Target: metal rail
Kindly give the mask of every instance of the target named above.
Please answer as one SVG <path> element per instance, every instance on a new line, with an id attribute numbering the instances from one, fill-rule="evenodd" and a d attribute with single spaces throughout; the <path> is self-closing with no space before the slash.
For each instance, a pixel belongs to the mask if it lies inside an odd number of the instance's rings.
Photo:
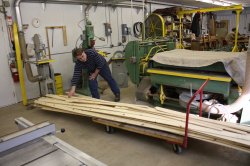
<path id="1" fill-rule="evenodd" d="M 199 93 L 200 97 L 200 108 L 199 115 L 201 118 L 202 114 L 202 100 L 203 90 L 207 83 L 208 83 L 209 79 L 207 79 L 195 93 L 191 98 L 188 103 L 187 105 L 186 116 L 185 132 L 184 138 L 182 146 L 185 148 L 187 147 L 188 131 L 189 116 L 190 112 L 191 104 L 195 98 Z"/>

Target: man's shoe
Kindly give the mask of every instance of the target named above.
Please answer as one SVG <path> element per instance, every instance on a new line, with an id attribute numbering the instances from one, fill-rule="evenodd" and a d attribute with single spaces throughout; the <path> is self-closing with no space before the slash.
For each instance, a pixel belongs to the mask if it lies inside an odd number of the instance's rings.
<path id="1" fill-rule="evenodd" d="M 117 102 L 121 101 L 120 100 L 120 94 L 116 94 L 115 97 L 114 101 Z"/>

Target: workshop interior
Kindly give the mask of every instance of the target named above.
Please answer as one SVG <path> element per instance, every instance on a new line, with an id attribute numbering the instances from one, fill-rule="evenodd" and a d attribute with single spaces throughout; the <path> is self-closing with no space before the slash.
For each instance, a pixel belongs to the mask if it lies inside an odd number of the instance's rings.
<path id="1" fill-rule="evenodd" d="M 133 133 L 163 140 L 171 144 L 174 152 L 178 154 L 192 149 L 187 149 L 190 138 L 242 152 L 245 157 L 240 165 L 249 164 L 250 140 L 250 1 L 240 0 L 183 0 L 179 1 L 169 0 L 63 0 L 1 0 L 0 5 L 0 54 L 1 58 L 0 109 L 0 119 L 4 119 L 5 114 L 14 118 L 9 124 L 0 128 L 0 165 L 119 165 L 115 158 L 111 159 L 108 153 L 97 153 L 89 147 L 85 150 L 78 145 L 74 146 L 67 135 L 67 118 L 60 122 L 65 124 L 60 131 L 56 129 L 56 122 L 40 117 L 36 119 L 28 119 L 28 114 L 35 114 L 38 110 L 47 116 L 87 117 L 91 119 L 90 124 L 104 126 L 104 133 L 97 135 L 116 134 L 117 130 L 127 131 L 123 136 Z M 121 90 L 121 102 L 113 102 L 109 86 L 101 76 L 97 76 L 98 90 L 101 95 L 101 100 L 91 98 L 88 69 L 82 69 L 81 77 L 76 87 L 76 95 L 68 98 L 67 94 L 71 87 L 71 82 L 76 62 L 76 51 L 79 47 L 85 50 L 93 49 L 107 61 L 113 78 Z M 22 110 L 15 109 L 17 115 L 8 113 L 8 107 L 21 106 Z M 17 125 L 17 131 L 8 132 L 8 125 Z M 130 161 L 123 159 L 120 165 L 130 165 Z M 130 160 L 137 164 L 145 159 L 140 158 Z M 98 151 L 106 150 L 97 147 Z M 187 157 L 185 152 L 182 157 Z"/>

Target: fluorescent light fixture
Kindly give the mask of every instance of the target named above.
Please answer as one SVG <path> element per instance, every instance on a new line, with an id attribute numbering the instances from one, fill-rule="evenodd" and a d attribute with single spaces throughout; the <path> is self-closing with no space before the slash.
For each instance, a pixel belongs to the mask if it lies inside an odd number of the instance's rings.
<path id="1" fill-rule="evenodd" d="M 197 1 L 211 4 L 221 6 L 225 6 L 236 5 L 237 3 L 230 2 L 226 1 L 218 0 L 195 0 Z"/>
<path id="2" fill-rule="evenodd" d="M 205 2 L 203 3 L 208 3 L 212 4 L 213 2 L 213 0 L 197 0 L 195 1 Z"/>
<path id="3" fill-rule="evenodd" d="M 214 1 L 213 4 L 216 5 L 220 6 L 224 6 L 224 3 L 220 1 Z"/>

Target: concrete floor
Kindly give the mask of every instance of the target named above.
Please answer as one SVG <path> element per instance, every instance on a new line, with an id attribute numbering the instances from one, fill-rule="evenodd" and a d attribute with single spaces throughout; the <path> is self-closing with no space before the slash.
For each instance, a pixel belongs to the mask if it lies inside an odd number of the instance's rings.
<path id="1" fill-rule="evenodd" d="M 104 126 L 92 122 L 90 118 L 52 112 L 48 112 L 37 108 L 32 109 L 28 109 L 20 103 L 0 109 L 0 136 L 2 136 L 18 130 L 14 123 L 14 119 L 21 116 L 29 120 L 34 123 L 48 121 L 56 124 L 57 129 L 65 128 L 66 132 L 62 134 L 58 133 L 57 136 L 63 140 L 95 158 L 111 166 L 190 166 L 240 166 L 250 166 L 250 154 L 213 144 L 208 143 L 193 139 L 188 139 L 188 148 L 178 155 L 172 151 L 172 145 L 169 144 L 161 140 L 121 130 L 117 130 L 115 134 L 107 134 L 104 129 Z M 122 88 L 121 102 L 131 103 L 135 103 L 134 90 L 134 86 L 130 84 L 130 88 Z M 102 99 L 113 100 L 113 95 L 110 94 L 110 90 L 105 90 Z"/>

